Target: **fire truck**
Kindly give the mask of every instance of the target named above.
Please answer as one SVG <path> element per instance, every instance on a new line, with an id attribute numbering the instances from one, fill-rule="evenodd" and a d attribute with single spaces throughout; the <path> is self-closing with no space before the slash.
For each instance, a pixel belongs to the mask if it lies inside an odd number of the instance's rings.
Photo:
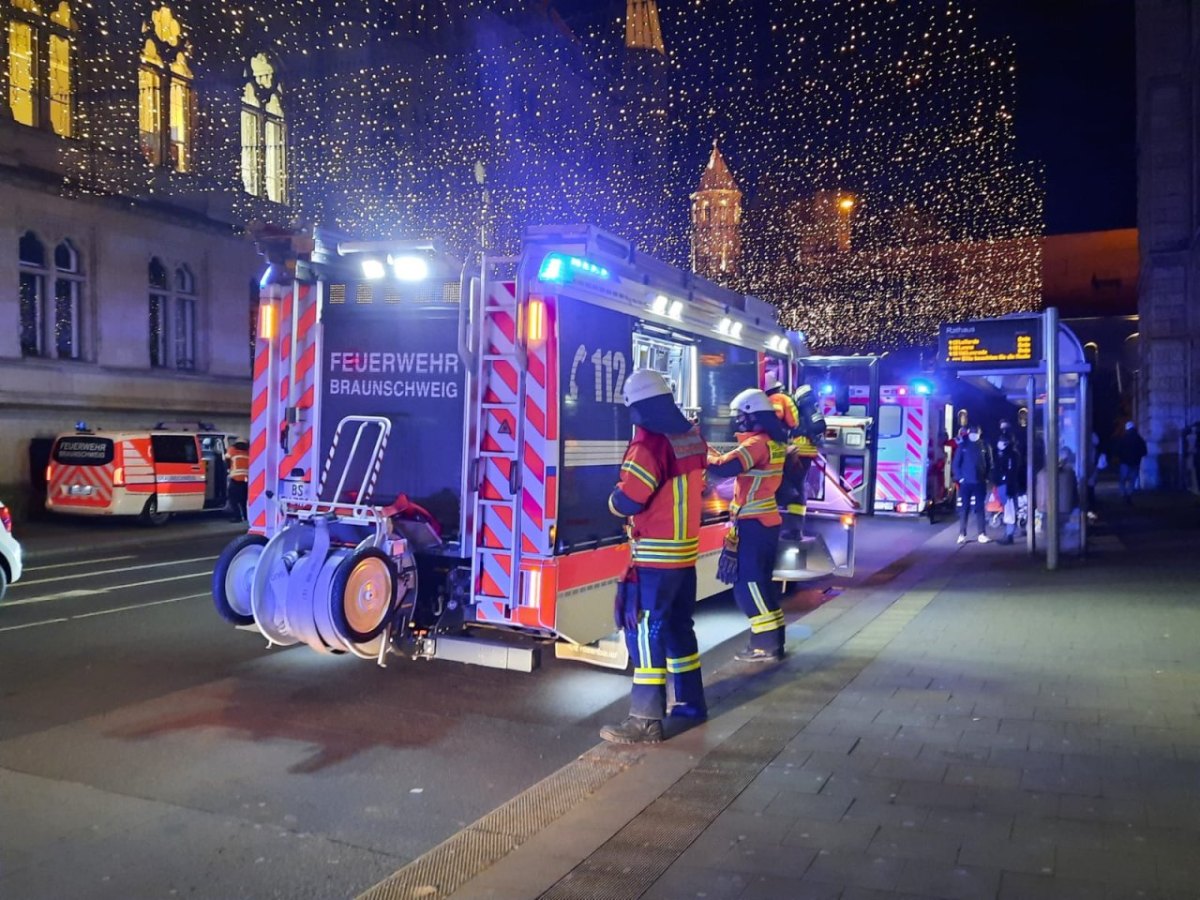
<path id="1" fill-rule="evenodd" d="M 528 229 L 516 258 L 487 255 L 462 266 L 431 243 L 345 241 L 319 230 L 308 239 L 275 233 L 260 240 L 271 262 L 261 285 L 250 438 L 249 531 L 224 548 L 213 576 L 216 610 L 231 623 L 261 632 L 273 646 L 304 644 L 318 652 L 350 654 L 384 664 L 388 652 L 529 671 L 536 664 L 538 644 L 553 642 L 557 655 L 617 668 L 627 666 L 625 644 L 613 630 L 612 601 L 616 583 L 630 562 L 625 523 L 606 506 L 633 426 L 621 400 L 623 380 L 637 368 L 652 368 L 667 375 L 679 404 L 717 450 L 733 446 L 729 401 L 746 386 L 760 386 L 767 359 L 786 372 L 806 349 L 798 335 L 781 329 L 774 308 L 643 255 L 631 244 L 591 226 Z M 854 514 L 814 504 L 805 541 L 790 557 L 788 581 L 853 570 Z M 733 486 L 730 479 L 706 491 L 698 571 L 701 598 L 726 589 L 715 578 Z"/>

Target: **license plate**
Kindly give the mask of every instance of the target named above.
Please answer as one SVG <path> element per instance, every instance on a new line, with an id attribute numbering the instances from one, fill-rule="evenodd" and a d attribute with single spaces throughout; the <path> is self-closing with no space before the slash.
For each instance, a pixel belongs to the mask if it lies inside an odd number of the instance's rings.
<path id="1" fill-rule="evenodd" d="M 83 485 L 70 485 L 67 493 L 72 496 L 87 496 L 93 494 L 93 489 L 91 486 Z"/>

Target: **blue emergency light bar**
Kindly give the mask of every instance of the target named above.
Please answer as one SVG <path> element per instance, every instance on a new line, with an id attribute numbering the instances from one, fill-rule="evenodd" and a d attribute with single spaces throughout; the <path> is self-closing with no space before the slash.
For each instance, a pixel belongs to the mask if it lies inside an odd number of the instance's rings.
<path id="1" fill-rule="evenodd" d="M 608 269 L 582 258 L 559 253 L 548 253 L 540 266 L 538 277 L 540 281 L 547 282 L 567 283 L 573 280 L 576 275 L 585 275 L 606 280 L 612 276 Z"/>
<path id="2" fill-rule="evenodd" d="M 918 395 L 927 396 L 932 394 L 934 390 L 934 385 L 932 381 L 922 378 L 917 378 L 910 381 L 910 386 L 914 393 Z"/>

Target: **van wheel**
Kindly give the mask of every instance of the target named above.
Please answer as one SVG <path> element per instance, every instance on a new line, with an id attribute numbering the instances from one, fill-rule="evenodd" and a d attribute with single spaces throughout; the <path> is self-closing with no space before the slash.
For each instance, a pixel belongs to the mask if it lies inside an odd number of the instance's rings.
<path id="1" fill-rule="evenodd" d="M 0 601 L 4 600 L 8 584 L 8 574 L 4 565 L 0 563 Z"/>
<path id="2" fill-rule="evenodd" d="M 329 601 L 335 629 L 355 643 L 368 643 L 384 630 L 394 611 L 397 593 L 397 579 L 394 565 L 390 557 L 377 548 L 368 548 L 354 552 L 341 562 L 334 574 L 330 588 Z"/>
<path id="3" fill-rule="evenodd" d="M 147 501 L 140 517 L 143 524 L 159 527 L 165 524 L 169 519 L 171 514 L 168 512 L 158 512 L 157 496 L 153 495 Z"/>
<path id="4" fill-rule="evenodd" d="M 218 614 L 230 624 L 241 626 L 253 624 L 251 593 L 255 575 L 262 552 L 268 541 L 264 535 L 249 533 L 237 538 L 225 547 L 218 558 L 213 574 L 212 591 L 214 605 Z"/>

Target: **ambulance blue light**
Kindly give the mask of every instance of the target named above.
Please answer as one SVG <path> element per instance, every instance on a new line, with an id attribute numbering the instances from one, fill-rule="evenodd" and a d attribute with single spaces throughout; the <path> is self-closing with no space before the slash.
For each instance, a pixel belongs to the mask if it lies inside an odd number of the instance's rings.
<path id="1" fill-rule="evenodd" d="M 832 395 L 834 392 L 834 387 L 831 383 L 826 383 L 821 385 L 820 390 L 821 395 Z"/>
<path id="2" fill-rule="evenodd" d="M 564 283 L 572 281 L 577 275 L 585 275 L 596 278 L 607 279 L 611 277 L 609 270 L 597 264 L 581 258 L 558 253 L 549 253 L 544 259 L 539 270 L 539 281 Z"/>
<path id="3" fill-rule="evenodd" d="M 914 393 L 918 395 L 927 396 L 933 393 L 934 386 L 932 382 L 927 379 L 918 378 L 911 381 L 910 385 Z"/>

